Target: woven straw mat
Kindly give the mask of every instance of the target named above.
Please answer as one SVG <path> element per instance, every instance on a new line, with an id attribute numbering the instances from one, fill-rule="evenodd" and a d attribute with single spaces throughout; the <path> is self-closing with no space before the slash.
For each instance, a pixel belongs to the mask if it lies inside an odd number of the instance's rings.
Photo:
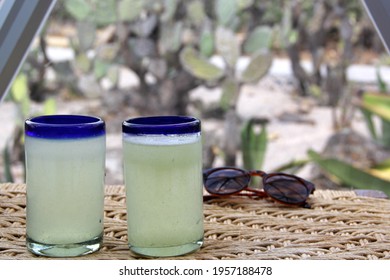
<path id="1" fill-rule="evenodd" d="M 267 199 L 256 199 L 245 197 L 215 198 L 204 203 L 205 231 L 204 245 L 196 252 L 175 259 L 374 259 L 390 259 L 390 201 L 385 199 L 360 197 L 351 191 L 318 190 L 308 200 L 313 208 L 309 209 L 286 206 Z M 28 252 L 25 245 L 25 184 L 1 184 L 0 189 L 0 259 L 46 259 L 42 257 L 37 257 Z M 127 233 L 124 186 L 107 186 L 105 201 L 105 226 L 103 247 L 97 252 L 78 259 L 135 259 L 140 257 L 130 252 L 127 246 Z"/>

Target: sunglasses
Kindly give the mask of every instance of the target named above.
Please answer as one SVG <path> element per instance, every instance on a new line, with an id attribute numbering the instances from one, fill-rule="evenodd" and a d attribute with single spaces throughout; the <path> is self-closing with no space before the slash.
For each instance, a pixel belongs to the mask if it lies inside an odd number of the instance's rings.
<path id="1" fill-rule="evenodd" d="M 305 208 L 310 208 L 310 205 L 306 201 L 310 194 L 314 192 L 315 188 L 314 184 L 304 179 L 293 175 L 282 173 L 270 173 L 268 174 L 260 170 L 246 171 L 238 168 L 230 167 L 221 167 L 219 168 L 214 168 L 203 171 L 203 180 L 205 189 L 211 194 L 219 196 L 230 195 L 244 195 L 264 197 L 269 197 L 279 202 L 290 205 L 301 206 Z M 254 189 L 249 187 L 252 176 L 258 176 L 262 178 L 263 190 Z M 245 194 L 241 192 L 245 190 Z"/>

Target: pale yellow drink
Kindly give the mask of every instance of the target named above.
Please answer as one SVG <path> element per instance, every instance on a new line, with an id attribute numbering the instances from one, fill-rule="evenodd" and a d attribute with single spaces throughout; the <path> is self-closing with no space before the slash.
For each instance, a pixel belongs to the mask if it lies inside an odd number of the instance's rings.
<path id="1" fill-rule="evenodd" d="M 202 161 L 201 133 L 196 134 L 169 136 L 131 136 L 124 134 L 123 148 L 124 152 L 124 169 L 126 189 L 128 224 L 128 237 L 129 247 L 139 254 L 155 256 L 163 256 L 178 255 L 194 251 L 201 246 L 203 239 Z"/>
<path id="2" fill-rule="evenodd" d="M 45 139 L 26 136 L 25 141 L 27 174 L 26 178 L 27 188 L 27 238 L 28 246 L 35 246 L 37 250 L 42 248 L 46 250 L 46 255 L 61 256 L 79 255 L 88 252 L 88 245 L 95 246 L 100 246 L 103 230 L 104 180 L 105 156 L 105 135 L 96 137 L 77 139 Z"/>

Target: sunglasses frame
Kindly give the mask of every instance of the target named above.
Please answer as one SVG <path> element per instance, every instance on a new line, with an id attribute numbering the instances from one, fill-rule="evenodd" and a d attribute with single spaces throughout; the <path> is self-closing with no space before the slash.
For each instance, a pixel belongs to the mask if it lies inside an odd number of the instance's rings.
<path id="1" fill-rule="evenodd" d="M 306 201 L 310 194 L 314 192 L 315 188 L 314 184 L 304 179 L 294 175 L 280 172 L 269 173 L 259 170 L 252 170 L 248 171 L 240 168 L 235 167 L 225 166 L 226 167 L 211 168 L 203 171 L 203 178 L 204 186 L 207 192 L 214 196 L 224 196 L 233 195 L 248 196 L 269 197 L 274 200 L 280 203 L 288 205 L 292 205 L 301 206 L 305 208 L 310 208 L 310 205 Z M 306 188 L 307 192 L 307 197 L 303 202 L 293 203 L 280 200 L 267 193 L 266 186 L 266 180 L 276 176 L 282 176 L 286 177 L 291 178 L 299 182 Z M 230 170 L 242 172 L 242 176 L 248 176 L 248 182 L 236 191 L 229 193 L 225 194 L 221 194 L 216 192 L 209 191 L 206 185 L 206 181 L 208 177 L 212 174 L 222 170 Z M 249 187 L 250 182 L 252 177 L 261 177 L 263 185 L 263 190 L 254 189 Z M 242 193 L 243 190 L 249 193 Z"/>

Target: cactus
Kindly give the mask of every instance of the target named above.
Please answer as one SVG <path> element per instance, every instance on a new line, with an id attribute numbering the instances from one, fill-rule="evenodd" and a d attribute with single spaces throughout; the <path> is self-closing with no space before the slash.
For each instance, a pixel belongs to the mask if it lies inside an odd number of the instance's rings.
<path id="1" fill-rule="evenodd" d="M 210 87 L 221 87 L 223 93 L 219 104 L 226 119 L 228 112 L 236 114 L 235 105 L 244 84 L 258 82 L 267 72 L 271 65 L 272 59 L 269 50 L 272 40 L 273 29 L 262 25 L 251 25 L 244 29 L 246 21 L 251 19 L 253 10 L 260 9 L 255 0 L 232 0 L 198 1 L 170 0 L 148 1 L 135 0 L 107 1 L 103 5 L 97 0 L 84 1 L 78 0 L 71 0 L 65 5 L 67 12 L 81 22 L 76 49 L 76 61 L 73 66 L 77 77 L 72 80 L 72 86 L 85 84 L 86 78 L 91 87 L 97 86 L 100 79 L 111 77 L 115 88 L 117 84 L 117 78 L 112 69 L 122 66 L 130 68 L 138 75 L 140 83 L 139 92 L 141 103 L 132 105 L 161 114 L 185 114 L 189 91 L 202 83 Z M 93 36 L 82 37 L 84 32 L 91 31 L 115 20 L 111 13 L 105 10 L 115 3 L 117 24 L 114 41 L 99 43 L 95 58 L 86 57 L 86 51 L 97 43 Z M 236 72 L 238 59 L 245 54 L 251 57 L 247 67 L 241 74 Z M 210 59 L 214 54 L 222 57 L 225 62 L 223 68 L 212 63 Z M 150 84 L 146 78 L 148 74 L 154 76 L 156 84 Z M 225 145 L 230 147 L 229 153 L 234 153 L 233 145 Z M 226 153 L 227 157 L 233 159 L 236 155 Z M 93 76 L 97 84 L 93 85 Z M 97 20 L 96 15 L 102 17 Z"/>
<path id="2" fill-rule="evenodd" d="M 163 1 L 164 5 L 164 11 L 162 15 L 161 16 L 161 21 L 165 23 L 172 20 L 174 17 L 176 11 L 179 4 L 180 0 L 165 0 Z"/>
<path id="3" fill-rule="evenodd" d="M 161 31 L 159 40 L 158 45 L 160 53 L 164 56 L 168 55 L 169 53 L 173 53 L 177 52 L 180 48 L 182 43 L 181 41 L 181 37 L 183 28 L 183 23 L 179 21 L 179 22 L 172 23 L 168 23 L 160 27 Z"/>
<path id="4" fill-rule="evenodd" d="M 247 83 L 255 83 L 259 81 L 268 71 L 272 63 L 272 56 L 268 53 L 258 52 L 253 55 L 250 62 L 247 67 L 242 74 L 241 78 L 242 82 Z"/>
<path id="5" fill-rule="evenodd" d="M 116 13 L 116 9 L 117 1 L 113 0 L 108 0 L 104 1 L 94 0 L 87 1 L 83 0 L 68 0 L 64 2 L 66 11 L 79 21 L 90 21 L 95 23 L 98 25 L 103 26 L 108 24 L 115 23 L 117 19 Z M 134 8 L 128 9 L 124 9 L 121 11 L 134 11 L 136 6 L 135 4 Z M 121 5 L 125 5 L 130 1 L 128 0 L 121 1 Z"/>
<path id="6" fill-rule="evenodd" d="M 180 61 L 187 71 L 191 73 L 194 77 L 208 81 L 214 81 L 221 78 L 225 72 L 223 70 L 207 61 L 199 57 L 194 49 L 190 47 L 187 47 L 181 52 L 180 57 Z"/>
<path id="7" fill-rule="evenodd" d="M 77 31 L 78 46 L 81 51 L 85 52 L 91 49 L 93 46 L 96 36 L 96 32 L 97 28 L 95 23 L 90 21 L 80 21 L 76 23 Z"/>
<path id="8" fill-rule="evenodd" d="M 89 3 L 83 0 L 69 0 L 64 2 L 66 11 L 72 15 L 76 20 L 81 21 L 85 20 L 91 13 L 91 7 Z"/>
<path id="9" fill-rule="evenodd" d="M 121 0 L 123 1 L 119 1 L 117 11 L 118 9 L 118 17 L 120 21 L 132 21 L 138 18 L 138 17 L 142 11 L 144 6 L 144 1 L 142 0 Z"/>
<path id="10" fill-rule="evenodd" d="M 236 100 L 235 99 L 239 90 L 239 86 L 236 81 L 228 79 L 226 79 L 223 84 L 222 87 L 222 96 L 220 102 L 220 107 L 225 111 L 226 111 L 233 106 Z"/>
<path id="11" fill-rule="evenodd" d="M 245 123 L 242 129 L 241 134 L 241 145 L 244 167 L 248 170 L 261 169 L 264 161 L 268 139 L 267 141 L 267 132 L 266 128 L 267 120 L 257 120 L 257 122 L 260 122 L 261 130 L 259 133 L 256 133 L 254 127 L 256 120 L 251 119 Z"/>
<path id="12" fill-rule="evenodd" d="M 236 2 L 238 10 L 244 10 L 251 7 L 254 3 L 255 0 L 237 0 Z"/>
<path id="13" fill-rule="evenodd" d="M 200 39 L 200 52 L 205 58 L 211 57 L 214 52 L 214 38 L 212 32 L 206 28 L 202 31 Z"/>
<path id="14" fill-rule="evenodd" d="M 227 93 L 225 86 L 222 87 L 223 91 L 221 103 L 222 108 L 226 110 L 226 104 L 233 104 L 237 99 L 242 85 L 248 83 L 257 83 L 260 79 L 266 75 L 272 63 L 272 56 L 269 52 L 270 45 L 270 41 L 272 37 L 272 30 L 266 27 L 260 26 L 252 33 L 247 42 L 248 46 L 252 46 L 253 53 L 247 66 L 240 77 L 237 73 L 233 73 L 234 75 L 235 84 L 237 85 L 235 94 L 232 94 L 230 89 Z M 231 31 L 227 31 L 223 28 L 219 28 L 220 32 L 219 37 L 224 35 L 224 39 L 217 39 L 217 48 L 225 59 L 228 68 L 228 72 L 232 72 L 239 54 L 239 50 L 234 37 Z M 255 51 L 255 43 L 256 39 L 259 42 L 263 40 L 266 43 L 258 44 L 258 49 Z M 230 47 L 221 47 L 227 45 Z M 234 42 L 229 44 L 228 42 Z M 227 78 L 231 79 L 232 77 Z"/>
<path id="15" fill-rule="evenodd" d="M 26 64 L 30 69 L 28 85 L 30 89 L 37 88 L 36 92 L 40 92 L 39 98 L 43 101 L 44 77 L 45 70 L 49 64 L 56 72 L 59 83 L 58 88 L 64 85 L 73 92 L 81 93 L 82 89 L 99 88 L 101 80 L 109 80 L 112 84 L 110 91 L 117 92 L 119 76 L 119 69 L 128 68 L 138 75 L 140 82 L 138 91 L 131 91 L 133 96 L 139 94 L 125 105 L 135 106 L 142 113 L 185 114 L 189 91 L 202 84 L 212 87 L 220 87 L 223 93 L 220 102 L 224 118 L 234 115 L 236 102 L 239 97 L 242 86 L 248 83 L 257 83 L 267 72 L 273 59 L 268 49 L 275 39 L 273 35 L 279 24 L 278 20 L 284 16 L 280 31 L 284 40 L 279 46 L 287 46 L 289 55 L 292 61 L 293 71 L 300 83 L 302 94 L 319 92 L 327 80 L 319 70 L 324 35 L 332 28 L 343 27 L 340 33 L 342 40 L 337 46 L 342 53 L 347 54 L 351 39 L 348 23 L 341 19 L 340 15 L 354 14 L 352 19 L 358 20 L 358 8 L 347 9 L 354 1 L 289 1 L 280 0 L 270 1 L 245 0 L 123 0 L 66 0 L 63 4 L 68 15 L 77 20 L 77 36 L 71 41 L 77 59 L 72 62 L 49 62 L 44 52 L 45 47 L 31 52 Z M 299 63 L 300 50 L 302 45 L 311 51 L 316 74 L 306 73 Z M 382 117 L 382 134 L 375 130 L 375 135 L 384 143 L 390 143 L 389 122 Z M 29 99 L 22 97 L 23 90 L 18 90 L 15 97 L 23 115 L 29 111 Z M 249 57 L 250 62 L 241 74 L 236 72 L 237 60 L 244 55 Z M 209 61 L 216 55 L 222 56 L 225 61 L 224 68 L 220 68 Z M 95 34 L 101 28 L 114 30 L 103 41 Z M 370 107 L 362 108 L 368 119 L 379 113 Z M 347 65 L 348 57 L 342 57 L 336 64 Z M 135 102 L 144 99 L 142 106 Z M 231 141 L 231 137 L 226 137 L 226 141 Z M 43 35 L 40 42 L 44 42 Z M 155 79 L 148 79 L 151 75 Z"/>
<path id="16" fill-rule="evenodd" d="M 106 26 L 106 25 L 115 23 L 117 20 L 117 13 L 116 15 L 117 7 L 117 1 L 115 0 L 107 0 L 103 1 L 99 0 L 91 0 L 91 5 L 93 5 L 95 9 L 93 11 L 93 18 L 95 23 L 100 26 Z M 120 3 L 124 3 L 127 1 L 123 0 L 118 2 Z M 131 10 L 135 9 L 135 5 L 131 7 Z M 126 11 L 130 11 L 130 10 L 126 10 Z"/>
<path id="17" fill-rule="evenodd" d="M 200 1 L 193 1 L 188 4 L 188 8 L 187 8 L 189 15 L 190 21 L 196 26 L 202 26 L 203 23 L 206 18 L 204 3 Z"/>
<path id="18" fill-rule="evenodd" d="M 216 50 L 223 58 L 228 67 L 233 68 L 235 67 L 237 61 L 240 54 L 240 46 L 237 38 L 235 33 L 231 29 L 220 26 L 218 26 L 215 32 L 216 44 Z"/>
<path id="19" fill-rule="evenodd" d="M 85 79 L 82 75 L 87 75 L 91 83 L 92 77 L 89 72 L 93 74 L 96 84 L 108 74 L 109 65 L 119 65 L 123 64 L 136 72 L 140 79 L 142 95 L 145 100 L 145 104 L 156 104 L 145 99 L 153 97 L 148 91 L 157 89 L 163 94 L 162 87 L 156 87 L 147 83 L 146 78 L 147 73 L 154 75 L 161 83 L 165 78 L 173 79 L 180 76 L 186 76 L 186 80 L 181 80 L 182 84 L 179 91 L 188 91 L 194 87 L 200 82 L 205 83 L 209 86 L 222 86 L 224 93 L 221 102 L 224 111 L 237 100 L 242 85 L 246 83 L 255 83 L 264 76 L 271 64 L 271 56 L 267 55 L 272 39 L 272 29 L 265 26 L 252 27 L 246 32 L 244 39 L 239 39 L 242 34 L 239 28 L 241 23 L 247 19 L 251 9 L 256 9 L 257 5 L 254 0 L 239 0 L 193 1 L 173 0 L 145 1 L 139 0 L 104 1 L 92 0 L 88 1 L 70 0 L 65 3 L 66 11 L 78 21 L 78 40 L 74 42 L 76 61 L 72 66 L 76 76 L 72 81 L 72 86 L 79 84 L 74 80 Z M 109 24 L 114 21 L 118 23 L 116 33 L 118 37 L 118 41 L 99 43 L 95 57 L 87 57 L 85 52 L 94 47 L 96 39 L 94 35 L 97 28 Z M 236 72 L 236 65 L 239 57 L 244 54 L 251 55 L 250 62 L 247 68 L 241 77 Z M 214 54 L 222 56 L 225 62 L 225 68 L 221 69 L 207 60 Z M 228 85 L 224 80 L 233 80 L 234 87 Z M 191 79 L 181 72 L 184 71 L 190 73 Z M 167 61 L 164 65 L 157 62 L 162 60 Z M 185 98 L 181 92 L 177 99 Z"/>
<path id="20" fill-rule="evenodd" d="M 228 26 L 231 21 L 236 15 L 238 6 L 237 5 L 237 1 L 235 0 L 215 0 L 215 11 L 217 18 L 218 23 L 223 26 Z"/>
<path id="21" fill-rule="evenodd" d="M 92 61 L 87 57 L 86 53 L 79 53 L 75 58 L 74 65 L 80 72 L 85 74 L 89 73 L 92 66 Z"/>
<path id="22" fill-rule="evenodd" d="M 271 28 L 267 26 L 259 26 L 253 30 L 249 35 L 243 46 L 244 48 L 244 52 L 251 55 L 259 51 L 267 52 L 269 49 L 271 45 L 272 39 L 272 33 L 273 33 Z"/>

